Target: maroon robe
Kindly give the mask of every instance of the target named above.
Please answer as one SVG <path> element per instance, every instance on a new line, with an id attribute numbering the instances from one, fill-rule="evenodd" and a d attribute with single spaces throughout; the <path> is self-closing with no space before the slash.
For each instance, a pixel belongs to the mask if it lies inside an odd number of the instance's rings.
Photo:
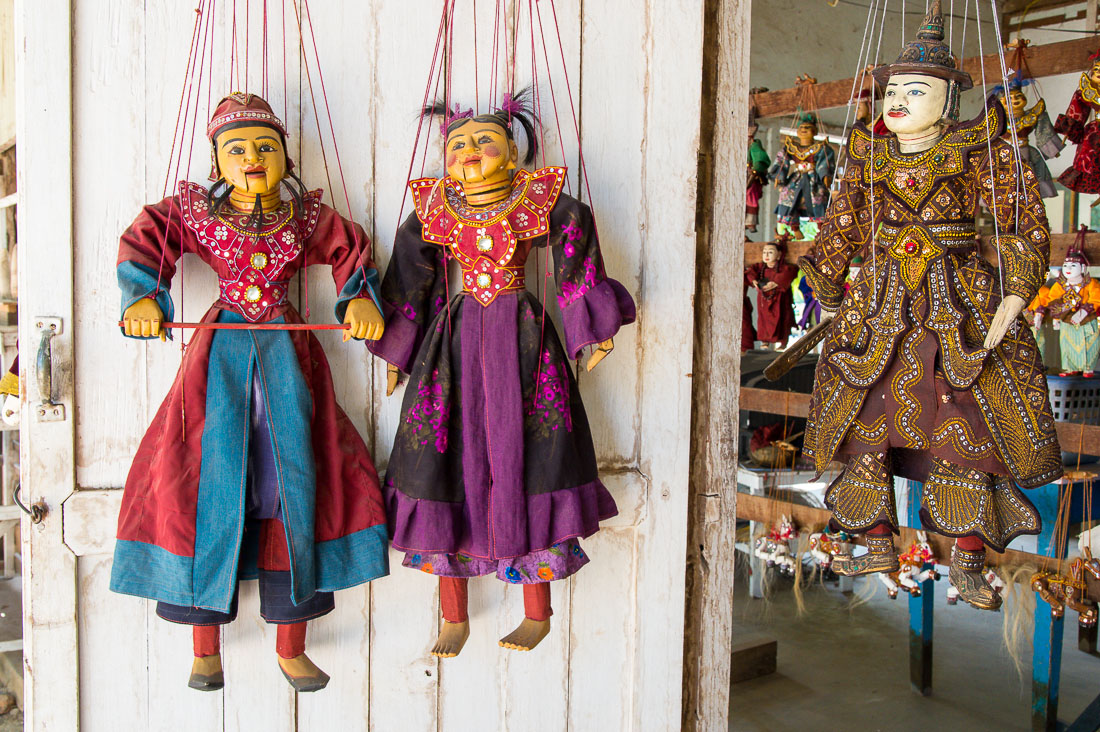
<path id="1" fill-rule="evenodd" d="M 766 343 L 779 343 L 781 347 L 785 347 L 795 322 L 792 285 L 798 274 L 798 267 L 785 262 L 780 262 L 777 268 L 769 268 L 762 262 L 750 266 L 747 277 L 757 289 L 757 340 Z M 767 291 L 761 289 L 769 281 L 777 283 L 777 288 Z"/>

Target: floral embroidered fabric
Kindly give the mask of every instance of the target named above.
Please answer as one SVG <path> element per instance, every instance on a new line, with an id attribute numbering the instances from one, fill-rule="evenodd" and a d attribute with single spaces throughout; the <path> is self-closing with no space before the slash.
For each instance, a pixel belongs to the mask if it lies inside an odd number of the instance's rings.
<path id="1" fill-rule="evenodd" d="M 514 584 L 535 584 L 563 579 L 573 574 L 590 561 L 577 539 L 569 539 L 542 550 L 511 559 L 490 560 L 476 558 L 459 553 L 455 554 L 406 552 L 402 565 L 438 576 L 457 577 L 474 577 L 495 574 L 499 580 Z"/>

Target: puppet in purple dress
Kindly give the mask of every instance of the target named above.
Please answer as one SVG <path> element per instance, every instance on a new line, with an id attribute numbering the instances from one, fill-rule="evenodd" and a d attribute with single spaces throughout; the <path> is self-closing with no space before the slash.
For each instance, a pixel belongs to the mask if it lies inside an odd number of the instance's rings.
<path id="1" fill-rule="evenodd" d="M 507 97 L 504 108 L 489 114 L 447 119 L 444 129 L 446 176 L 411 181 L 415 210 L 400 227 L 381 291 L 387 324 L 384 337 L 369 348 L 391 364 L 390 391 L 397 382 L 397 368 L 411 375 L 383 489 L 394 547 L 406 551 L 403 565 L 439 576 L 444 622 L 433 656 L 457 656 L 468 636 L 467 578 L 486 575 L 523 586 L 526 618 L 500 645 L 530 651 L 548 632 L 551 612 L 548 582 L 570 576 L 588 561 L 578 540 L 596 533 L 600 521 L 616 514 L 615 502 L 599 479 L 591 433 L 570 363 L 589 346 L 597 347 L 588 361 L 589 370 L 613 348 L 612 335 L 636 318 L 634 302 L 622 285 L 606 276 L 592 214 L 587 206 L 562 192 L 566 169 L 516 170 L 519 158 L 512 125 L 523 126 L 530 146 L 525 162 L 531 163 L 535 154 L 534 119 L 520 102 Z M 565 332 L 564 347 L 538 300 L 524 288 L 524 264 L 535 247 L 547 247 L 552 254 Z M 462 292 L 447 302 L 446 263 L 452 258 L 460 265 Z M 438 104 L 424 113 L 443 114 Z"/>

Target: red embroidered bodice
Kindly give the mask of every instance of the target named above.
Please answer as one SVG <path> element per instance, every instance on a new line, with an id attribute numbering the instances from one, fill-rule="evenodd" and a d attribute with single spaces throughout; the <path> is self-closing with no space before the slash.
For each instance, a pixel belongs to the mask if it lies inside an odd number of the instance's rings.
<path id="1" fill-rule="evenodd" d="M 417 179 L 410 186 L 417 214 L 422 224 L 422 239 L 447 247 L 461 266 L 463 289 L 483 306 L 488 306 L 502 292 L 524 289 L 524 267 L 532 240 L 549 233 L 549 216 L 561 193 L 567 170 L 562 167 L 546 167 L 532 172 L 521 170 L 514 176 L 511 193 L 506 199 L 486 207 L 474 207 L 467 204 L 462 187 L 450 177 Z"/>
<path id="2" fill-rule="evenodd" d="M 240 312 L 250 322 L 258 322 L 272 309 L 285 304 L 290 276 L 298 269 L 287 267 L 301 255 L 305 244 L 317 224 L 321 208 L 321 191 L 309 192 L 305 198 L 305 212 L 296 212 L 293 202 L 286 201 L 275 211 L 263 214 L 259 229 L 249 225 L 250 214 L 237 212 L 226 205 L 217 216 L 211 213 L 204 187 L 185 181 L 180 183 L 179 196 L 185 225 L 196 237 L 200 245 L 215 255 L 225 266 L 219 273 L 219 286 L 221 302 Z"/>

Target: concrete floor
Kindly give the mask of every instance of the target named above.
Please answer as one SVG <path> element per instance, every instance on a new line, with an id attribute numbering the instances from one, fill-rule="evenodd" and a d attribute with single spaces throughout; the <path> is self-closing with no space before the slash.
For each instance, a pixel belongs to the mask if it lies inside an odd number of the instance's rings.
<path id="1" fill-rule="evenodd" d="M 771 601 L 751 600 L 743 571 L 739 571 L 735 592 L 734 633 L 766 633 L 778 639 L 777 673 L 732 685 L 729 729 L 735 732 L 837 729 L 864 731 L 961 732 L 1030 730 L 1030 641 L 1026 642 L 1024 678 L 1019 677 L 1001 641 L 1003 614 L 978 611 L 965 605 L 946 605 L 947 579 L 936 582 L 933 695 L 923 698 L 910 690 L 908 667 L 908 598 L 890 600 L 880 586 L 869 603 L 850 609 L 850 597 L 839 592 L 834 584 L 812 586 L 806 590 L 806 614 L 798 617 L 788 581 L 778 580 Z M 1059 710 L 1061 721 L 1072 721 L 1100 692 L 1100 658 L 1077 651 L 1076 613 L 1067 612 Z M 857 594 L 865 580 L 857 580 Z"/>

